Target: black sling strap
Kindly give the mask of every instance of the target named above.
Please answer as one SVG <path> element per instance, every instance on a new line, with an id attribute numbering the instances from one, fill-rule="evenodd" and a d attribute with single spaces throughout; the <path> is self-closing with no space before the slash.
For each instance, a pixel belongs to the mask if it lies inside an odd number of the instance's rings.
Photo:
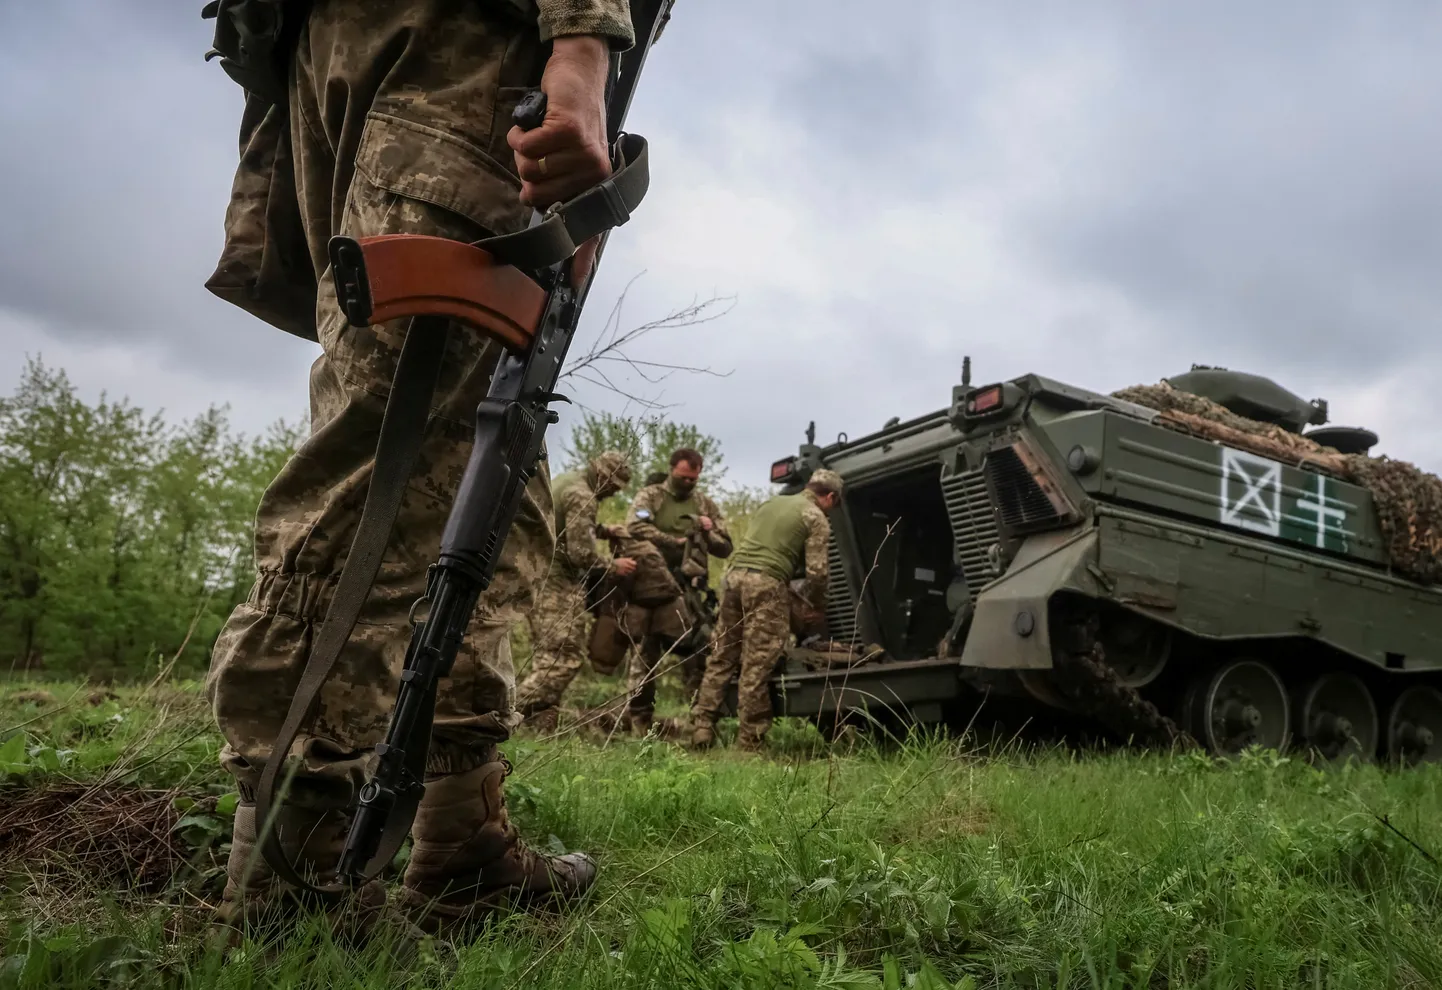
<path id="1" fill-rule="evenodd" d="M 256 794 L 256 820 L 262 831 L 262 849 L 270 866 L 283 880 L 303 889 L 312 887 L 286 855 L 271 819 L 280 772 L 300 731 L 313 714 L 319 693 L 335 666 L 357 622 L 379 570 L 406 486 L 413 472 L 446 348 L 447 320 L 430 317 L 413 318 L 402 347 L 379 435 L 372 474 L 360 520 L 328 609 L 263 772 Z M 370 876 L 378 875 L 404 843 L 421 795 L 407 795 L 390 820 L 380 851 L 365 872 Z M 420 766 L 411 768 L 419 781 L 423 776 L 426 744 L 407 750 L 417 755 Z M 423 732 L 429 737 L 429 722 Z"/>

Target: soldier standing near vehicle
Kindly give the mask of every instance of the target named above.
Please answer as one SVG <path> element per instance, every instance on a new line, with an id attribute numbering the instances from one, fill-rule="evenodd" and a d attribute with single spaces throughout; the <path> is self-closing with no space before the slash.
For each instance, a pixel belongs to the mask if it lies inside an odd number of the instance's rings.
<path id="1" fill-rule="evenodd" d="M 635 497 L 626 523 L 631 536 L 654 544 L 683 589 L 696 580 L 705 582 L 711 556 L 726 558 L 733 548 L 717 504 L 696 486 L 705 461 L 695 449 L 680 448 L 669 457 L 670 471 L 664 483 L 642 488 Z M 633 733 L 643 735 L 649 731 L 654 717 L 655 682 L 662 670 L 662 659 L 687 635 L 699 618 L 688 604 L 684 592 L 666 604 L 647 608 L 632 607 L 627 610 L 627 631 L 637 646 L 632 652 L 628 674 L 628 715 Z"/>
<path id="2" fill-rule="evenodd" d="M 207 687 L 225 744 L 220 758 L 241 792 L 220 917 L 235 924 L 295 902 L 257 853 L 254 791 L 336 588 L 364 503 L 382 418 L 407 323 L 351 327 L 338 305 L 326 255 L 331 235 L 425 234 L 468 242 L 525 228 L 533 212 L 596 185 L 610 173 L 604 104 L 609 55 L 634 44 L 627 0 L 539 0 L 530 6 L 460 0 L 316 1 L 225 0 L 208 5 L 228 70 L 247 88 L 238 170 L 226 219 L 226 242 L 210 291 L 289 332 L 319 342 L 322 352 L 311 368 L 311 432 L 265 493 L 257 515 L 255 549 L 258 579 L 248 599 L 234 610 L 215 644 Z M 403 883 L 406 908 L 428 928 L 463 921 L 500 903 L 577 895 L 592 884 L 596 866 L 584 853 L 551 858 L 529 850 L 509 821 L 502 791 L 509 768 L 497 750 L 519 722 L 507 630 L 528 605 L 551 552 L 549 483 L 543 470 L 533 479 L 454 667 L 440 685 L 424 790 Z M 474 419 L 500 349 L 454 323 L 418 462 L 360 621 L 291 753 L 294 779 L 274 823 L 282 845 L 318 878 L 332 875 L 373 748 L 383 737 L 409 637 L 408 611 L 420 596 L 472 444 Z M 550 101 L 543 124 L 528 132 L 512 126 L 512 112 L 525 91 L 539 83 Z M 369 911 L 385 901 L 385 889 L 375 880 L 358 891 L 352 903 Z M 584 279 L 593 244 L 577 254 L 575 277 Z"/>
<path id="3" fill-rule="evenodd" d="M 714 744 L 715 725 L 724 702 L 726 688 L 739 669 L 738 704 L 739 726 L 738 749 L 760 751 L 773 718 L 767 683 L 791 631 L 790 580 L 799 572 L 804 573 L 803 596 L 815 607 L 824 600 L 828 574 L 829 513 L 840 503 L 842 480 L 833 470 L 817 469 L 799 494 L 772 497 L 751 516 L 743 541 L 731 559 L 723 584 L 719 617 L 703 681 L 693 708 L 693 745 L 701 749 Z"/>
<path id="4" fill-rule="evenodd" d="M 534 637 L 531 671 L 517 689 L 517 710 L 529 718 L 556 707 L 586 659 L 588 637 L 587 586 L 612 575 L 625 579 L 636 571 L 636 560 L 623 556 L 608 560 L 597 551 L 597 512 L 600 502 L 622 490 L 630 482 L 631 472 L 625 453 L 613 450 L 598 455 L 581 471 L 564 474 L 553 481 L 557 550 L 530 621 Z"/>

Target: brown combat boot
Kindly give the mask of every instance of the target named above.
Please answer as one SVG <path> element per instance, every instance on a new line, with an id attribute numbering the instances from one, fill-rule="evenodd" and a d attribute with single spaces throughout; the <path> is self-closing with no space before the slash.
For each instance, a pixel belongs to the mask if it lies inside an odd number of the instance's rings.
<path id="1" fill-rule="evenodd" d="M 555 733 L 559 725 L 560 711 L 556 706 L 545 706 L 526 713 L 523 727 L 539 735 L 551 735 Z"/>
<path id="2" fill-rule="evenodd" d="M 503 783 L 511 768 L 498 754 L 494 761 L 469 771 L 438 777 L 429 781 L 412 830 L 413 845 L 404 880 L 403 904 L 409 917 L 428 933 L 478 920 L 497 908 L 560 901 L 579 896 L 594 883 L 596 863 L 583 852 L 551 857 L 536 853 L 525 844 L 510 821 L 504 800 Z"/>
<path id="3" fill-rule="evenodd" d="M 638 739 L 647 737 L 651 732 L 654 722 L 654 710 L 646 710 L 638 711 L 632 710 L 629 714 L 629 721 L 628 726 L 631 736 Z"/>
<path id="4" fill-rule="evenodd" d="M 698 750 L 710 749 L 715 744 L 715 723 L 705 720 L 698 719 L 694 721 L 691 736 L 691 747 Z"/>
<path id="5" fill-rule="evenodd" d="M 239 934 L 290 921 L 307 910 L 322 910 L 329 916 L 338 935 L 355 941 L 367 935 L 386 904 L 386 891 L 380 880 L 373 880 L 343 900 L 331 901 L 298 890 L 277 878 L 261 854 L 257 834 L 256 805 L 243 799 L 236 808 L 232 844 L 227 866 L 227 882 L 215 917 L 218 924 Z M 287 804 L 277 812 L 275 826 L 287 855 L 313 880 L 331 882 L 341 856 L 350 819 L 349 811 L 300 807 Z"/>
<path id="6" fill-rule="evenodd" d="M 758 754 L 765 752 L 766 746 L 765 737 L 742 731 L 737 735 L 735 747 L 739 752 Z"/>

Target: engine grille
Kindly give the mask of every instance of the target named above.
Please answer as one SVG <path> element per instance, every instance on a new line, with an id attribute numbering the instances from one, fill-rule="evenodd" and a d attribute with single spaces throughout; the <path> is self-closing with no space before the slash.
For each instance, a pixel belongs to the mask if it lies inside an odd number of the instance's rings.
<path id="1" fill-rule="evenodd" d="M 844 566 L 833 535 L 828 546 L 828 576 L 825 612 L 828 636 L 835 641 L 849 644 L 855 639 L 857 625 L 856 604 L 852 596 Z"/>
<path id="2" fill-rule="evenodd" d="M 1003 526 L 1012 532 L 1053 525 L 1063 518 L 1057 507 L 1043 490 L 1014 447 L 1001 447 L 991 450 L 986 456 L 985 471 L 995 497 Z"/>
<path id="3" fill-rule="evenodd" d="M 974 601 L 980 589 L 993 578 L 987 559 L 988 549 L 998 541 L 998 529 L 983 473 L 977 469 L 942 479 L 942 489 L 953 532 L 957 557 L 967 581 L 970 596 Z"/>

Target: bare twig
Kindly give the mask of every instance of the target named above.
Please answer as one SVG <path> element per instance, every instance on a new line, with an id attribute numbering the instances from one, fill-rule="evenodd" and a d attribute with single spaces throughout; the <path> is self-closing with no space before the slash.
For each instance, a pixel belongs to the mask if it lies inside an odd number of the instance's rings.
<path id="1" fill-rule="evenodd" d="M 652 410 L 667 408 L 656 398 L 644 396 L 621 386 L 612 374 L 607 373 L 607 366 L 616 366 L 637 376 L 648 385 L 657 385 L 678 372 L 726 378 L 731 372 L 719 372 L 709 367 L 635 358 L 628 351 L 645 338 L 659 331 L 691 327 L 711 322 L 729 313 L 735 303 L 735 297 L 713 295 L 705 299 L 695 299 L 662 317 L 623 330 L 622 315 L 628 293 L 643 272 L 633 276 L 616 300 L 597 339 L 588 350 L 571 358 L 561 376 L 562 380 L 570 379 L 585 382 L 618 394 L 644 408 Z"/>

